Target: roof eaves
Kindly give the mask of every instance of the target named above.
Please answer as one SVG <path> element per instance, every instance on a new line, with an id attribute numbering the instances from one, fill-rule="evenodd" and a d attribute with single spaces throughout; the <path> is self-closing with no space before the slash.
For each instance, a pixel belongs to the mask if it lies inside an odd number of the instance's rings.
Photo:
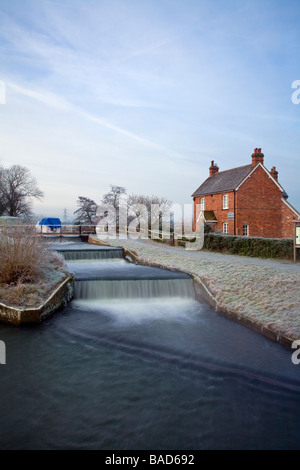
<path id="1" fill-rule="evenodd" d="M 281 199 L 282 201 L 283 202 L 295 213 L 300 220 L 300 214 L 288 201 L 284 198 Z"/>
<path id="2" fill-rule="evenodd" d="M 197 194 L 196 196 L 199 197 L 209 195 L 218 194 L 227 193 L 231 192 L 235 190 L 235 188 L 229 189 L 228 187 L 227 189 L 216 191 L 209 191 L 202 193 Z"/>
<path id="3" fill-rule="evenodd" d="M 202 186 L 211 178 L 207 178 L 197 189 L 192 195 L 191 197 L 195 197 L 199 195 L 197 194 L 199 190 L 201 187 Z"/>

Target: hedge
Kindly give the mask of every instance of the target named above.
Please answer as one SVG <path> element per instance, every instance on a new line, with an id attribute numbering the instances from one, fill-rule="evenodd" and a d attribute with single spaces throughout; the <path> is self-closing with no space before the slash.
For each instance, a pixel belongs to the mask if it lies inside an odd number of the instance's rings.
<path id="1" fill-rule="evenodd" d="M 221 252 L 226 252 L 230 254 L 235 254 L 254 257 L 289 259 L 293 259 L 294 255 L 294 241 L 291 239 L 276 239 L 252 237 L 232 236 L 233 235 L 214 234 L 210 233 L 205 235 L 204 245 L 203 248 L 210 251 Z M 300 259 L 300 248 L 297 251 L 297 259 Z"/>

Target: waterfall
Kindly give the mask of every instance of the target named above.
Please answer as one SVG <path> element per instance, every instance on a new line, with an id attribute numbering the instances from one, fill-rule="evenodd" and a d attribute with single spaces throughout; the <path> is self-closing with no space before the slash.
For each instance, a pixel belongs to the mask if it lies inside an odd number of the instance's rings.
<path id="1" fill-rule="evenodd" d="M 188 275 L 152 267 L 131 264 L 125 261 L 123 249 L 114 247 L 96 247 L 92 248 L 87 245 L 82 247 L 80 243 L 75 243 L 71 246 L 66 246 L 66 248 L 57 247 L 56 249 L 63 255 L 75 277 L 75 299 L 82 300 L 141 299 L 183 298 L 188 299 L 195 299 L 194 282 Z M 105 261 L 117 261 L 117 263 L 102 263 Z M 99 259 L 99 262 L 91 262 Z"/>
<path id="2" fill-rule="evenodd" d="M 75 299 L 140 299 L 153 298 L 174 297 L 195 298 L 193 279 L 140 279 L 138 280 L 91 280 L 75 281 Z"/>
<path id="3" fill-rule="evenodd" d="M 80 250 L 58 250 L 63 256 L 66 261 L 85 260 L 102 260 L 102 261 L 114 259 L 123 259 L 123 250 L 118 250 Z"/>

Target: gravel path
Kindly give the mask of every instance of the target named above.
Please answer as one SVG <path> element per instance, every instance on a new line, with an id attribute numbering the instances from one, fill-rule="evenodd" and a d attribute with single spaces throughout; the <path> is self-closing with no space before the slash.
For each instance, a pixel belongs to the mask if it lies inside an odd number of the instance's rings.
<path id="1" fill-rule="evenodd" d="M 155 262 L 169 268 L 187 271 L 200 277 L 207 285 L 221 307 L 226 307 L 234 310 L 242 315 L 255 321 L 264 326 L 293 339 L 300 339 L 300 265 L 287 261 L 268 260 L 216 253 L 205 251 L 190 251 L 180 247 L 173 247 L 146 240 L 117 240 L 107 242 L 112 246 L 121 246 L 136 252 L 142 261 Z"/>

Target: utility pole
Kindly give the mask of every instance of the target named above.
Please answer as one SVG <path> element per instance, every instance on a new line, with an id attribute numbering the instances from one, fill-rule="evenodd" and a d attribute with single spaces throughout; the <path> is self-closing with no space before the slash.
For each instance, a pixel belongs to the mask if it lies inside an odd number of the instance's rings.
<path id="1" fill-rule="evenodd" d="M 63 215 L 63 223 L 66 224 L 67 224 L 68 216 L 68 212 L 66 208 L 64 208 Z"/>

